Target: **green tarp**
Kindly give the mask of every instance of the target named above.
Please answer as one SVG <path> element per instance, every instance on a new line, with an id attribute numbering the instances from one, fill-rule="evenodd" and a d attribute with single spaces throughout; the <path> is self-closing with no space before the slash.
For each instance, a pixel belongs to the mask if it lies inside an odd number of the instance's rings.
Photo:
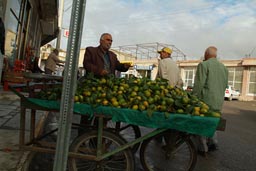
<path id="1" fill-rule="evenodd" d="M 189 114 L 182 114 L 164 113 L 158 112 L 150 113 L 146 111 L 139 111 L 130 109 L 118 108 L 103 106 L 96 106 L 94 107 L 90 105 L 86 104 L 79 104 L 75 103 L 73 111 L 77 114 L 93 116 L 93 114 L 102 114 L 111 116 L 113 121 L 119 121 L 131 124 L 153 128 L 167 128 L 174 129 L 185 132 L 189 133 L 203 136 L 212 137 L 219 123 L 220 119 L 221 118 L 207 117 L 193 116 Z M 48 109 L 56 110 L 60 110 L 60 102 L 56 101 L 50 101 L 32 98 L 28 98 L 29 101 L 35 104 Z"/>

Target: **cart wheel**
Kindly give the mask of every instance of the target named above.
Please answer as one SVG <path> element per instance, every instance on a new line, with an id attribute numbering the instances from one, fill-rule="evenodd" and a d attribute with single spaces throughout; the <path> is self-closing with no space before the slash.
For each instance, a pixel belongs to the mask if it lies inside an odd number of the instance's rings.
<path id="1" fill-rule="evenodd" d="M 195 166 L 197 159 L 197 155 L 195 147 L 193 143 L 189 137 L 189 135 L 182 135 L 183 133 L 178 132 L 172 147 L 168 146 L 167 147 L 166 138 L 171 134 L 169 134 L 168 130 L 146 140 L 142 143 L 140 151 L 140 158 L 142 166 L 144 169 L 144 171 L 158 171 L 163 170 L 188 171 L 192 171 Z"/>
<path id="2" fill-rule="evenodd" d="M 141 137 L 141 135 L 140 128 L 138 126 L 129 124 L 122 122 L 114 122 L 111 120 L 107 122 L 107 127 L 109 128 L 116 133 L 117 133 L 128 142 L 130 142 Z M 136 143 L 131 149 L 133 153 L 136 153 L 140 145 L 140 143 Z"/>
<path id="3" fill-rule="evenodd" d="M 134 158 L 130 149 L 129 148 L 127 149 L 122 151 L 118 153 L 114 154 L 107 158 L 102 160 L 103 161 L 96 161 L 92 159 L 86 159 L 70 158 L 69 163 L 69 170 L 72 171 L 96 171 L 94 170 L 101 171 L 113 171 L 111 170 L 118 171 L 134 171 Z M 96 157 L 97 145 L 97 140 L 98 134 L 96 130 L 92 130 L 76 138 L 71 145 L 70 150 L 72 152 L 76 152 L 91 156 L 92 157 Z M 126 143 L 124 139 L 113 133 L 112 132 L 104 131 L 102 136 L 103 140 L 102 145 L 103 149 L 102 153 L 110 152 L 122 145 Z"/>

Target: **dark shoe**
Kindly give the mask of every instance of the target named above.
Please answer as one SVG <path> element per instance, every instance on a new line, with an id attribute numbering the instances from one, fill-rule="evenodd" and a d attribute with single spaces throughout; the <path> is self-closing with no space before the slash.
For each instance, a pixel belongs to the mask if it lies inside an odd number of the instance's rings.
<path id="1" fill-rule="evenodd" d="M 199 151 L 198 149 L 198 155 L 199 155 L 207 159 L 208 157 L 208 156 L 207 152 L 203 151 Z"/>
<path id="2" fill-rule="evenodd" d="M 209 145 L 208 146 L 208 151 L 214 151 L 218 150 L 218 149 L 217 145 L 213 144 Z"/>

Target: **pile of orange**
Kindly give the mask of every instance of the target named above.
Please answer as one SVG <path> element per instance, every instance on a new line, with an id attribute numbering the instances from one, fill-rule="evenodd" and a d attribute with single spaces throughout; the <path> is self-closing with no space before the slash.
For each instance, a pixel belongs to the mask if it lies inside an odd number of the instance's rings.
<path id="1" fill-rule="evenodd" d="M 169 86 L 167 80 L 162 79 L 158 78 L 155 80 L 151 80 L 147 78 L 135 78 L 135 77 L 127 79 L 125 78 L 116 78 L 112 77 L 96 78 L 92 76 L 79 83 L 77 89 L 74 99 L 75 103 L 84 103 L 89 104 L 95 106 L 99 105 L 116 107 L 117 108 L 129 108 L 135 110 L 146 111 L 150 114 L 156 111 L 161 112 L 170 113 L 189 114 L 199 116 L 207 116 L 220 117 L 220 113 L 212 112 L 208 105 L 189 92 L 177 87 Z"/>

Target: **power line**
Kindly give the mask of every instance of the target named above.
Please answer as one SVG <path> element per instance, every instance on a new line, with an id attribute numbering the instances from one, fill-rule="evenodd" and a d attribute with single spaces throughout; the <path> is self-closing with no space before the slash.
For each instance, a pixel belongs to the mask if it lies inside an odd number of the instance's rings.
<path id="1" fill-rule="evenodd" d="M 255 46 L 248 55 L 245 56 L 251 57 L 253 53 L 256 48 Z"/>

